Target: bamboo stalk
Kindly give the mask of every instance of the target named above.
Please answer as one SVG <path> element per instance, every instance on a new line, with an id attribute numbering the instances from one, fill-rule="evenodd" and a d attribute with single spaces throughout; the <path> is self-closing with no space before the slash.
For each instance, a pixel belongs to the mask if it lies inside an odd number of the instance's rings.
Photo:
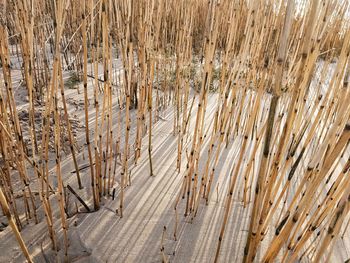
<path id="1" fill-rule="evenodd" d="M 88 107 L 88 101 L 87 80 L 87 51 L 86 30 L 86 18 L 84 12 L 85 14 L 85 5 L 84 8 L 82 16 L 83 22 L 82 29 L 83 41 L 84 69 L 83 79 L 84 91 L 84 96 L 85 118 L 85 134 L 88 151 L 90 165 L 91 179 L 91 184 L 94 206 L 95 210 L 99 209 L 99 205 L 96 194 L 95 179 L 93 164 L 92 154 L 90 142 L 89 120 Z"/>
<path id="2" fill-rule="evenodd" d="M 1 188 L 0 189 L 0 202 L 4 213 L 8 219 L 10 225 L 20 246 L 22 251 L 26 258 L 28 262 L 33 262 L 31 255 L 30 255 L 26 246 L 24 242 L 13 218 L 11 214 L 5 197 Z"/>

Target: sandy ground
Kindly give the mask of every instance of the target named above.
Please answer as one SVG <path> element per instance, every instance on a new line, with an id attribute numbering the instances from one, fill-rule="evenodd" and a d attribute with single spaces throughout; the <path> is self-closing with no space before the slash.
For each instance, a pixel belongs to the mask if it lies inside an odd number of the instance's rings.
<path id="1" fill-rule="evenodd" d="M 238 157 L 238 149 L 242 139 L 241 135 L 234 136 L 227 148 L 223 148 L 215 174 L 213 188 L 208 206 L 202 199 L 196 218 L 191 222 L 191 217 L 184 217 L 185 199 L 179 203 L 179 222 L 176 241 L 173 236 L 175 222 L 174 203 L 179 192 L 186 169 L 186 157 L 184 153 L 180 174 L 176 169 L 177 147 L 177 137 L 173 135 L 173 125 L 174 111 L 171 106 L 160 113 L 162 117 L 153 126 L 153 151 L 154 177 L 149 176 L 148 138 L 144 138 L 141 158 L 136 166 L 133 162 L 133 157 L 129 159 L 131 184 L 126 188 L 124 217 L 120 218 L 115 211 L 119 208 L 118 186 L 116 182 L 116 200 L 105 196 L 102 200 L 103 204 L 99 210 L 93 213 L 86 213 L 85 209 L 78 203 L 74 196 L 70 195 L 69 237 L 70 241 L 69 256 L 70 262 L 162 262 L 161 243 L 164 226 L 165 227 L 164 252 L 169 262 L 213 262 L 223 215 L 225 197 L 230 178 L 230 172 Z M 241 262 L 250 218 L 251 201 L 245 209 L 242 204 L 243 176 L 239 176 L 235 189 L 233 203 L 220 254 L 220 262 Z M 32 221 L 22 230 L 22 236 L 36 262 L 48 262 L 63 261 L 62 248 L 57 254 L 51 250 L 50 241 L 47 234 L 47 228 L 42 207 L 38 211 L 40 223 L 35 225 Z M 78 162 L 80 166 L 88 163 L 84 131 L 83 90 L 80 84 L 80 93 L 75 89 L 65 89 L 70 115 L 76 122 L 75 130 L 78 149 Z M 75 174 L 70 173 L 75 169 L 68 151 L 62 158 L 62 172 L 65 184 L 71 185 L 88 204 L 92 208 L 92 197 L 89 191 L 90 179 L 90 168 L 80 171 L 85 189 L 78 190 Z M 6 226 L 0 234 L 0 262 L 25 262 L 24 258 L 14 238 L 10 228 Z M 205 122 L 205 134 L 199 166 L 199 172 L 203 173 L 208 149 L 210 129 L 216 107 L 217 94 L 209 94 Z M 337 239 L 330 262 L 343 262 L 350 257 L 350 234 L 341 239 Z M 54 213 L 55 228 L 62 247 L 62 237 L 56 195 L 51 196 Z M 19 112 L 27 108 L 26 92 L 22 86 L 18 86 L 15 91 Z M 50 171 L 52 183 L 56 186 L 54 158 L 50 158 Z M 190 131 L 194 129 L 197 106 L 195 102 L 190 121 Z M 95 110 L 91 102 L 89 109 L 91 129 L 95 122 Z M 185 149 L 191 149 L 191 131 L 185 142 Z M 38 190 L 37 180 L 31 173 L 31 182 L 34 190 Z M 257 254 L 258 260 L 267 248 L 264 242 Z M 89 98 L 93 97 L 91 78 L 89 78 Z M 13 70 L 13 78 L 17 80 L 20 76 L 18 71 Z M 135 130 L 131 130 L 130 143 L 134 142 Z M 120 175 L 120 165 L 116 171 L 116 180 Z M 135 120 L 136 111 L 132 110 L 131 119 Z M 265 241 L 270 239 L 273 231 L 269 231 Z M 113 110 L 116 118 L 117 106 L 114 102 Z M 78 205 L 79 213 L 75 213 L 74 203 Z M 116 61 L 115 66 L 120 66 L 120 62 Z M 118 128 L 115 120 L 114 131 Z M 65 79 L 69 79 L 69 74 L 65 74 Z M 39 196 L 35 197 L 39 204 Z M 92 128 L 91 135 L 95 133 Z"/>

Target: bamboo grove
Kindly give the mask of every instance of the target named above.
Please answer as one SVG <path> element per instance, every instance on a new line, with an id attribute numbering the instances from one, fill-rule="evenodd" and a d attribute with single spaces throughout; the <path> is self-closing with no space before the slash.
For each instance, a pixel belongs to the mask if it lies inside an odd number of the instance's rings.
<path id="1" fill-rule="evenodd" d="M 50 1 L 40 0 L 3 0 L 1 4 L 0 41 L 1 75 L 0 86 L 0 198 L 2 210 L 28 262 L 35 262 L 20 234 L 22 230 L 42 221 L 46 221 L 46 234 L 54 251 L 64 251 L 64 261 L 69 261 L 69 219 L 67 193 L 71 192 L 89 212 L 100 210 L 106 198 L 117 202 L 116 218 L 126 216 L 127 192 L 133 187 L 131 171 L 143 158 L 147 158 L 150 178 L 157 177 L 156 169 L 159 162 L 154 156 L 154 127 L 162 118 L 164 109 L 170 109 L 174 115 L 169 134 L 176 143 L 176 168 L 181 179 L 172 202 L 174 228 L 165 227 L 159 240 L 163 244 L 166 234 L 176 241 L 181 227 L 180 217 L 186 217 L 193 225 L 200 216 L 199 207 L 206 207 L 219 191 L 218 181 L 227 181 L 227 187 L 220 188 L 224 195 L 223 210 L 217 222 L 219 226 L 213 260 L 219 263 L 228 223 L 235 212 L 232 205 L 238 192 L 239 201 L 249 216 L 249 220 L 240 259 L 244 262 L 294 262 L 298 260 L 325 262 L 330 259 L 335 241 L 349 231 L 350 211 L 349 149 L 350 135 L 350 57 L 349 1 L 332 0 L 122 0 Z M 73 121 L 74 111 L 67 97 L 71 92 L 66 79 L 68 74 L 82 100 L 82 136 L 78 136 Z M 222 173 L 217 168 L 226 149 L 233 144 L 235 152 L 230 172 Z M 28 101 L 23 107 L 17 100 L 21 88 Z M 162 245 L 159 258 L 164 262 L 170 261 Z M 73 169 L 72 174 L 61 168 L 68 162 Z M 27 114 L 27 122 L 21 119 L 23 109 Z M 213 95 L 215 99 L 214 106 L 208 102 Z M 196 125 L 190 127 L 191 118 Z M 214 117 L 208 118 L 210 110 Z"/>

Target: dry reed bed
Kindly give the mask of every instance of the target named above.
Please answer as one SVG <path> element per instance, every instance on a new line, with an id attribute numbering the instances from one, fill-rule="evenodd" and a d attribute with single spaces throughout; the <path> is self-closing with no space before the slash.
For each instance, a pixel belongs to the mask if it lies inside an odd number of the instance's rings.
<path id="1" fill-rule="evenodd" d="M 116 199 L 119 204 L 116 214 L 123 218 L 126 193 L 131 186 L 130 167 L 140 161 L 143 144 L 141 139 L 146 136 L 150 176 L 156 176 L 157 159 L 153 158 L 153 129 L 164 108 L 172 107 L 174 118 L 172 131 L 177 147 L 176 169 L 184 176 L 173 204 L 175 219 L 173 238 L 177 240 L 179 217 L 183 214 L 192 221 L 196 218 L 199 207 L 208 203 L 217 188 L 215 177 L 230 177 L 217 241 L 215 261 L 220 261 L 220 251 L 231 215 L 234 192 L 240 190 L 244 207 L 250 211 L 250 220 L 243 261 L 252 262 L 263 241 L 269 246 L 260 260 L 269 263 L 278 257 L 285 262 L 309 257 L 316 262 L 329 259 L 335 239 L 344 234 L 349 224 L 350 194 L 348 147 L 350 136 L 350 110 L 348 84 L 350 73 L 350 36 L 347 1 L 235 1 L 165 0 L 119 1 L 96 0 L 82 1 L 1 1 L 0 52 L 2 72 L 0 86 L 0 116 L 1 206 L 28 261 L 33 261 L 19 233 L 31 221 L 45 220 L 53 251 L 63 246 L 64 260 L 69 261 L 69 225 L 66 196 L 67 176 L 62 173 L 62 161 L 69 159 L 74 167 L 75 189 L 86 187 L 93 200 L 82 200 L 77 189 L 75 194 L 82 204 L 92 202 L 91 210 L 98 210 L 104 198 Z M 63 77 L 68 70 L 72 72 L 82 96 L 85 135 L 81 153 L 76 146 L 75 130 L 70 121 L 72 113 L 66 96 L 67 88 Z M 13 67 L 21 70 L 20 83 L 27 93 L 28 124 L 21 122 L 14 90 L 18 79 L 12 76 Z M 235 139 L 237 144 L 234 165 L 228 174 L 217 174 L 216 169 L 223 152 Z M 218 94 L 213 116 L 208 120 L 208 96 L 212 92 Z M 81 173 L 80 154 L 86 156 L 88 172 Z M 203 154 L 203 141 L 209 137 L 208 154 Z M 37 182 L 39 197 L 33 193 L 33 181 Z M 56 224 L 55 210 L 59 212 L 60 230 Z M 116 59 L 121 62 L 121 71 L 113 65 Z M 42 122 L 35 121 L 40 106 Z M 161 258 L 165 263 L 168 259 L 161 247 Z M 267 241 L 263 239 L 273 231 L 275 236 Z M 14 194 L 23 191 L 20 200 Z M 69 152 L 63 151 L 68 140 Z M 205 130 L 207 121 L 213 124 Z M 23 137 L 24 125 L 27 132 Z"/>

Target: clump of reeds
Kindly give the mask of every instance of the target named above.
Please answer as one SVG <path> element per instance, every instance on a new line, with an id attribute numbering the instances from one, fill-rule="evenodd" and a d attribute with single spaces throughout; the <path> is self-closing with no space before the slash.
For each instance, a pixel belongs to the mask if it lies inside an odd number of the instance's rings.
<path id="1" fill-rule="evenodd" d="M 275 261 L 280 254 L 283 262 L 293 261 L 308 257 L 315 261 L 329 257 L 335 238 L 350 225 L 344 225 L 349 212 L 349 182 L 346 178 L 350 160 L 346 160 L 349 141 L 350 94 L 348 90 L 350 42 L 349 23 L 346 19 L 349 7 L 347 1 L 287 1 L 268 1 L 136 0 L 43 1 L 4 1 L 0 18 L 0 63 L 2 74 L 0 85 L 0 163 L 0 199 L 2 208 L 28 261 L 32 260 L 19 232 L 32 219 L 36 224 L 44 213 L 53 250 L 59 249 L 58 230 L 54 226 L 54 202 L 57 202 L 64 239 L 65 255 L 68 261 L 68 217 L 64 189 L 72 175 L 80 190 L 84 185 L 95 211 L 103 204 L 103 198 L 118 197 L 119 204 L 118 215 L 124 217 L 126 192 L 131 183 L 131 165 L 137 164 L 146 141 L 149 175 L 157 176 L 159 160 L 155 159 L 154 145 L 154 125 L 161 117 L 161 111 L 170 106 L 174 118 L 169 136 L 174 136 L 177 148 L 176 168 L 183 177 L 174 202 L 175 220 L 174 239 L 178 237 L 180 202 L 184 199 L 184 215 L 194 221 L 201 205 L 210 203 L 212 192 L 226 191 L 223 210 L 214 261 L 220 261 L 220 255 L 235 198 L 241 198 L 245 211 L 250 217 L 242 261 Z M 72 111 L 66 98 L 73 87 L 81 85 L 85 134 L 81 153 L 75 150 L 74 129 L 69 121 Z M 28 94 L 28 123 L 20 122 L 14 85 Z M 224 153 L 234 142 L 236 150 L 228 173 L 219 173 L 217 168 Z M 64 132 L 70 144 L 70 150 L 66 159 L 74 168 L 75 175 L 62 174 Z M 83 171 L 79 161 L 88 157 L 88 170 Z M 262 258 L 255 257 L 264 242 L 270 249 L 262 251 Z M 167 261 L 164 250 L 165 226 L 161 248 L 162 260 Z M 41 109 L 43 122 L 37 123 L 34 116 Z M 37 184 L 40 200 L 33 195 L 33 186 Z M 74 192 L 86 209 L 91 210 L 78 193 Z M 14 191 L 22 191 L 21 200 L 15 200 Z M 215 108 L 209 108 L 209 101 L 215 95 Z M 13 78 L 13 70 L 19 70 L 20 80 Z M 219 179 L 228 185 L 219 189 Z M 53 155 L 55 160 L 54 167 L 49 162 Z M 274 232 L 273 238 L 268 239 L 268 232 Z M 24 133 L 23 125 L 27 126 L 28 134 Z M 49 172 L 55 168 L 54 176 Z M 68 72 L 71 76 L 65 81 Z"/>

